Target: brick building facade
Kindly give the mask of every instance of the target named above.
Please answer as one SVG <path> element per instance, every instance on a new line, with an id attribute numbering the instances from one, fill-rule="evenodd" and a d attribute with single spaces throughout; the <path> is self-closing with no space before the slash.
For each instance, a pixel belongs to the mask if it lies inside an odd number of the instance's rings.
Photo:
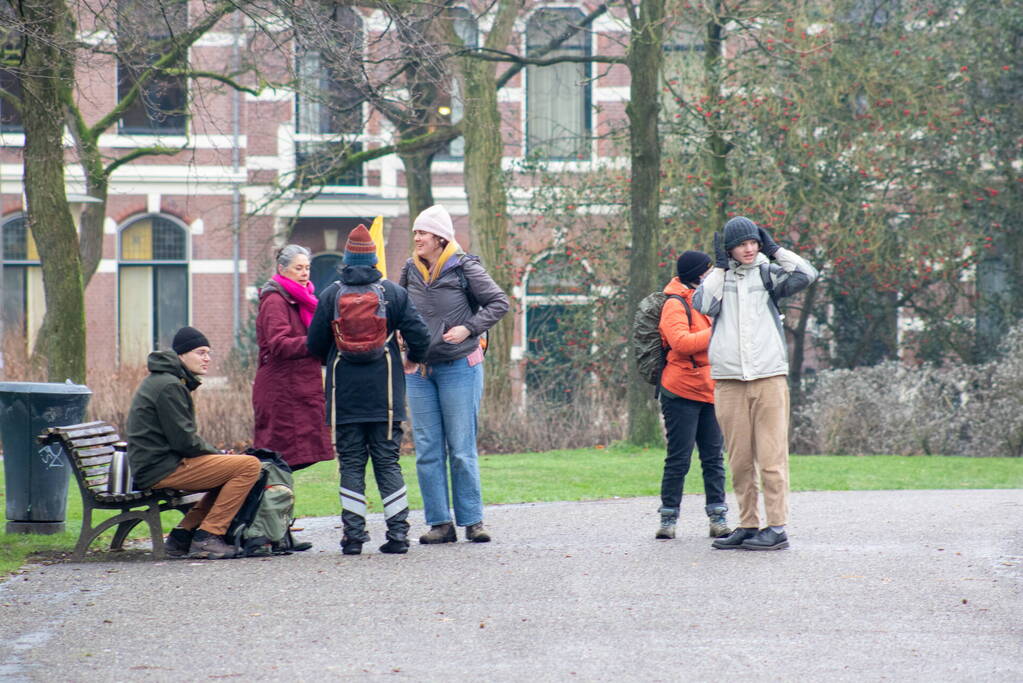
<path id="1" fill-rule="evenodd" d="M 343 133 L 368 148 L 393 141 L 393 132 L 366 104 L 340 127 L 357 125 L 357 130 L 331 130 L 312 98 L 286 89 L 263 88 L 258 94 L 243 93 L 191 78 L 184 87 L 165 83 L 146 105 L 132 108 L 99 142 L 110 158 L 153 143 L 183 148 L 178 154 L 141 157 L 113 173 L 107 202 L 102 260 L 86 291 L 89 367 L 143 363 L 148 350 L 166 345 L 177 326 L 191 324 L 206 332 L 216 350 L 227 349 L 246 323 L 256 289 L 271 272 L 273 250 L 287 240 L 312 249 L 314 278 L 321 287 L 330 281 L 350 229 L 379 215 L 384 217 L 388 276 L 395 279 L 411 248 L 403 166 L 395 155 L 372 160 L 314 196 L 294 193 L 267 202 L 278 182 L 292 175 L 297 163 Z M 545 156 L 569 171 L 608 161 L 616 152 L 605 133 L 623 120 L 629 80 L 623 65 L 568 64 L 523 70 L 500 91 L 506 166 L 529 156 Z M 20 119 L 12 107 L 0 105 L 0 217 L 3 223 L 3 323 L 8 340 L 22 338 L 31 345 L 43 311 L 40 269 L 35 249 L 25 227 L 21 151 L 24 141 Z M 112 57 L 92 53 L 78 64 L 78 100 L 84 117 L 92 123 L 116 105 L 128 70 Z M 462 175 L 461 141 L 433 163 L 433 193 L 454 217 L 458 241 L 469 251 L 473 247 Z M 215 70 L 237 58 L 239 46 L 252 36 L 230 15 L 191 47 L 188 62 L 196 69 Z M 567 3 L 520 16 L 511 52 L 526 53 L 549 40 L 551 32 L 586 15 L 588 5 Z M 621 54 L 622 43 L 612 39 L 624 24 L 607 15 L 562 47 L 573 54 Z M 330 20 L 356 27 L 365 36 L 378 35 L 388 23 L 379 12 L 336 8 Z M 511 291 L 517 316 L 514 358 L 526 353 L 526 285 Z M 69 161 L 66 186 L 73 199 L 84 199 L 81 167 Z M 97 45 L 105 39 L 95 25 L 81 21 L 81 40 Z M 159 104 L 173 105 L 176 96 L 187 110 L 186 116 L 160 116 Z M 312 51 L 286 55 L 301 76 Z M 529 235 L 535 254 L 542 253 L 549 234 Z M 479 31 L 468 13 L 461 30 L 474 40 Z M 529 273 L 531 256 L 512 254 L 517 266 Z M 188 13 L 202 12 L 202 3 L 191 0 Z M 5 75 L 4 89 L 18 86 Z"/>

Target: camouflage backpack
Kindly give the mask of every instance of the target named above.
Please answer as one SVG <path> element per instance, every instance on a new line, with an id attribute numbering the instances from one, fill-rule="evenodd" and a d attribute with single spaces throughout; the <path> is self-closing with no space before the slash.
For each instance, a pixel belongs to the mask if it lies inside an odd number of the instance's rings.
<path id="1" fill-rule="evenodd" d="M 692 324 L 692 314 L 690 305 L 683 297 L 674 294 L 668 295 L 661 291 L 656 291 L 646 296 L 640 302 L 634 319 L 631 336 L 631 345 L 637 369 L 641 377 L 650 384 L 658 386 L 666 360 L 668 349 L 662 345 L 659 327 L 662 307 L 669 297 L 681 301 L 685 309 L 690 325 Z"/>

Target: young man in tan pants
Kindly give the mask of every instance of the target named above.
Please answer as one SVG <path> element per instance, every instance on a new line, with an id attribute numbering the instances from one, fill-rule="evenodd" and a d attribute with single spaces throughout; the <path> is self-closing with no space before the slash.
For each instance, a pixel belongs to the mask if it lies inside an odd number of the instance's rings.
<path id="1" fill-rule="evenodd" d="M 127 421 L 128 456 L 136 487 L 141 490 L 165 488 L 208 492 L 188 513 L 166 540 L 167 554 L 173 557 L 188 556 L 201 559 L 227 559 L 235 556 L 235 549 L 222 538 L 261 472 L 260 460 L 252 456 L 229 453 L 223 455 L 197 435 L 191 393 L 200 386 L 199 376 L 208 373 L 210 361 L 210 344 L 202 333 L 191 327 L 184 327 L 175 334 L 171 349 L 149 353 L 148 368 L 151 374 L 141 383 L 133 398 Z"/>
<path id="2" fill-rule="evenodd" d="M 789 402 L 787 344 L 775 300 L 800 292 L 816 279 L 818 271 L 795 253 L 780 247 L 767 231 L 743 216 L 728 220 L 722 232 L 714 235 L 715 267 L 693 295 L 693 307 L 715 319 L 709 350 L 712 377 L 715 381 L 715 412 L 723 432 L 740 516 L 739 527 L 728 537 L 716 539 L 711 545 L 718 549 L 779 550 L 789 547 L 787 534 L 789 482 L 788 453 Z M 758 470 L 763 489 L 767 527 L 760 528 Z"/>

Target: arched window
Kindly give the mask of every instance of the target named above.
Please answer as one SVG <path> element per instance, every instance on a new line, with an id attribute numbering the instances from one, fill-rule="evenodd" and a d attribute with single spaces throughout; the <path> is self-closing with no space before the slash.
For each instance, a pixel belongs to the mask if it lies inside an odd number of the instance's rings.
<path id="1" fill-rule="evenodd" d="M 593 277 L 578 257 L 566 252 L 555 252 L 539 258 L 528 271 L 525 281 L 525 319 L 524 324 L 526 359 L 526 387 L 529 398 L 540 398 L 549 402 L 566 402 L 571 400 L 586 375 L 586 366 L 591 352 L 593 323 L 592 302 Z"/>
<path id="2" fill-rule="evenodd" d="M 34 346 L 37 334 L 45 314 L 45 301 L 41 266 L 38 253 L 26 217 L 21 213 L 4 220 L 2 225 L 3 243 L 2 313 L 3 317 L 3 330 L 5 338 L 21 338 L 26 340 L 26 350 L 31 351 Z"/>
<path id="3" fill-rule="evenodd" d="M 358 166 L 342 173 L 331 175 L 328 170 L 346 154 L 362 151 L 362 144 L 353 138 L 363 133 L 364 120 L 363 111 L 365 99 L 361 74 L 363 66 L 363 21 L 354 9 L 340 5 L 311 3 L 309 13 L 296 17 L 296 27 L 299 37 L 296 68 L 298 79 L 295 116 L 297 137 L 295 151 L 296 172 L 302 184 L 359 185 L 363 183 L 362 167 Z"/>
<path id="4" fill-rule="evenodd" d="M 159 215 L 148 215 L 133 220 L 122 227 L 119 236 L 119 305 L 120 359 L 123 364 L 143 364 L 149 352 L 158 348 L 169 349 L 174 333 L 181 327 L 188 324 L 189 283 L 187 262 L 188 258 L 187 229 L 175 219 Z"/>
<path id="5" fill-rule="evenodd" d="M 589 64 L 566 62 L 547 66 L 528 66 L 526 71 L 527 99 L 526 105 L 527 153 L 551 160 L 590 159 L 591 107 L 591 88 L 589 80 Z M 541 54 L 548 58 L 563 56 L 589 56 L 591 52 L 590 35 L 586 29 L 580 29 L 550 52 L 543 52 L 552 41 L 579 24 L 583 18 L 581 10 L 548 8 L 534 12 L 527 25 L 527 55 L 532 57 Z"/>

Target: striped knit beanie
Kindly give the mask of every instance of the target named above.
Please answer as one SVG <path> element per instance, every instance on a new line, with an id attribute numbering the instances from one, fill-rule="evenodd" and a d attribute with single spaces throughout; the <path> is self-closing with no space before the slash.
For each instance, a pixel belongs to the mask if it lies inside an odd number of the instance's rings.
<path id="1" fill-rule="evenodd" d="M 375 266 L 378 262 L 375 244 L 372 239 L 368 230 L 364 225 L 360 224 L 349 235 L 345 246 L 344 263 L 349 266 Z"/>

